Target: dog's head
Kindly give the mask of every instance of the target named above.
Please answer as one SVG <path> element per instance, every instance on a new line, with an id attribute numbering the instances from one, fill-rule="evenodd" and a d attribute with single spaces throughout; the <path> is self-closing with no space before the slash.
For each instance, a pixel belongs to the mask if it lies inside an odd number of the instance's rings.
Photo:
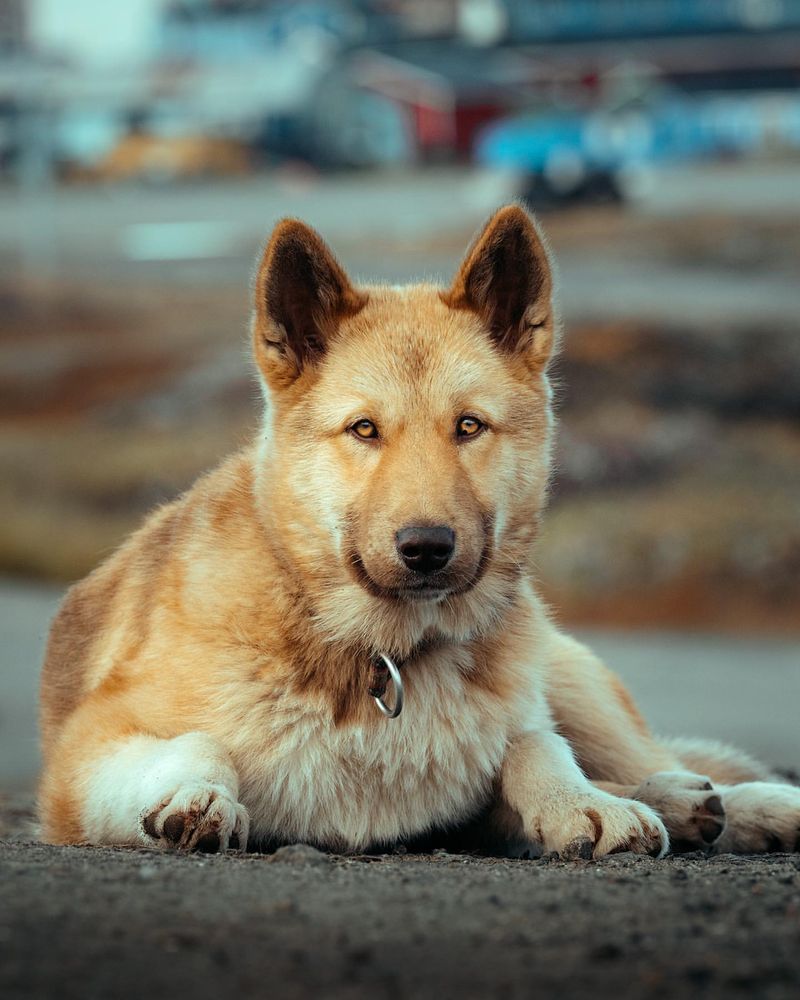
<path id="1" fill-rule="evenodd" d="M 513 204 L 497 212 L 474 241 L 449 290 L 423 284 L 405 287 L 355 287 L 317 233 L 296 220 L 281 221 L 267 245 L 257 277 L 253 350 L 268 393 L 267 425 L 259 484 L 271 533 L 307 578 L 339 591 L 348 587 L 383 605 L 447 605 L 469 596 L 474 608 L 523 572 L 546 488 L 549 466 L 550 399 L 546 370 L 556 334 L 549 258 L 530 216 Z"/>

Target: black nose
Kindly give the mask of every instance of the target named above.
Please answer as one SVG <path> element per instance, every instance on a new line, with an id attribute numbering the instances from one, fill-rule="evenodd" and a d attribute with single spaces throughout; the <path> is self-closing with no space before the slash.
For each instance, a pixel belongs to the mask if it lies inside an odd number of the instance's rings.
<path id="1" fill-rule="evenodd" d="M 407 567 L 422 574 L 430 574 L 445 567 L 452 557 L 455 546 L 455 535 L 452 529 L 445 526 L 410 526 L 397 532 L 396 537 L 397 550 Z"/>

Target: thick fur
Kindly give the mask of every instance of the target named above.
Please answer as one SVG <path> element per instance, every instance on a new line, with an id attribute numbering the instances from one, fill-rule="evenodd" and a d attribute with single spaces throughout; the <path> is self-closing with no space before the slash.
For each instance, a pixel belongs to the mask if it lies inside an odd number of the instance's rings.
<path id="1" fill-rule="evenodd" d="M 43 675 L 41 722 L 45 758 L 39 802 L 46 840 L 158 846 L 205 850 L 302 840 L 338 850 L 364 850 L 467 824 L 477 816 L 502 842 L 587 857 L 623 850 L 663 854 L 672 838 L 681 845 L 716 844 L 731 850 L 797 849 L 800 790 L 773 781 L 765 768 L 727 748 L 662 743 L 652 736 L 620 681 L 589 652 L 553 626 L 537 594 L 531 559 L 550 470 L 551 400 L 547 369 L 557 336 L 549 258 L 532 219 L 518 207 L 500 209 L 478 236 L 449 290 L 429 286 L 355 288 L 318 235 L 296 220 L 280 223 L 267 246 L 256 281 L 253 348 L 266 399 L 263 429 L 257 440 L 150 519 L 111 559 L 70 590 L 52 628 Z M 446 568 L 423 580 L 398 556 L 396 533 L 410 525 L 447 525 L 456 535 L 455 553 Z M 402 663 L 407 707 L 396 720 L 385 720 L 369 695 L 372 660 L 383 651 Z M 479 432 L 461 435 L 463 417 Z"/>

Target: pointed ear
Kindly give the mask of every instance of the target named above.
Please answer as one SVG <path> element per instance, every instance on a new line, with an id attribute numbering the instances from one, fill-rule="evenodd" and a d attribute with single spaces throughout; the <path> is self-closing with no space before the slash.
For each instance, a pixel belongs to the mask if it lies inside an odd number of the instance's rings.
<path id="1" fill-rule="evenodd" d="M 262 257 L 255 283 L 254 352 L 259 366 L 267 381 L 285 385 L 292 381 L 307 367 L 319 361 L 343 319 L 358 312 L 366 302 L 367 296 L 356 291 L 330 249 L 315 231 L 298 220 L 286 219 L 279 222 L 272 234 Z"/>
<path id="2" fill-rule="evenodd" d="M 552 275 L 548 254 L 531 217 L 519 205 L 509 205 L 498 210 L 487 223 L 470 248 L 449 290 L 442 294 L 443 301 L 452 308 L 469 310 L 480 316 L 497 346 L 508 353 L 521 355 L 530 366 L 543 367 L 551 356 L 556 332 L 552 296 Z"/>

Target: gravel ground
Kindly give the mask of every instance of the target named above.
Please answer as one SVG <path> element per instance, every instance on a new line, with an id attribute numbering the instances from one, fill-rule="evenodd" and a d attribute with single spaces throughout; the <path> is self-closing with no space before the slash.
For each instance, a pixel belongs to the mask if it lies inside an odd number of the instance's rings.
<path id="1" fill-rule="evenodd" d="M 433 997 L 658 998 L 757 996 L 761 1000 L 797 997 L 800 984 L 800 858 L 776 854 L 765 858 L 688 855 L 659 861 L 623 854 L 600 862 L 508 861 L 441 854 L 350 857 L 327 856 L 305 846 L 285 848 L 272 856 L 221 857 L 164 855 L 146 850 L 59 848 L 10 840 L 0 844 L 0 993 L 3 997 L 118 998 L 157 996 L 225 997 L 238 996 L 361 998 Z"/>

